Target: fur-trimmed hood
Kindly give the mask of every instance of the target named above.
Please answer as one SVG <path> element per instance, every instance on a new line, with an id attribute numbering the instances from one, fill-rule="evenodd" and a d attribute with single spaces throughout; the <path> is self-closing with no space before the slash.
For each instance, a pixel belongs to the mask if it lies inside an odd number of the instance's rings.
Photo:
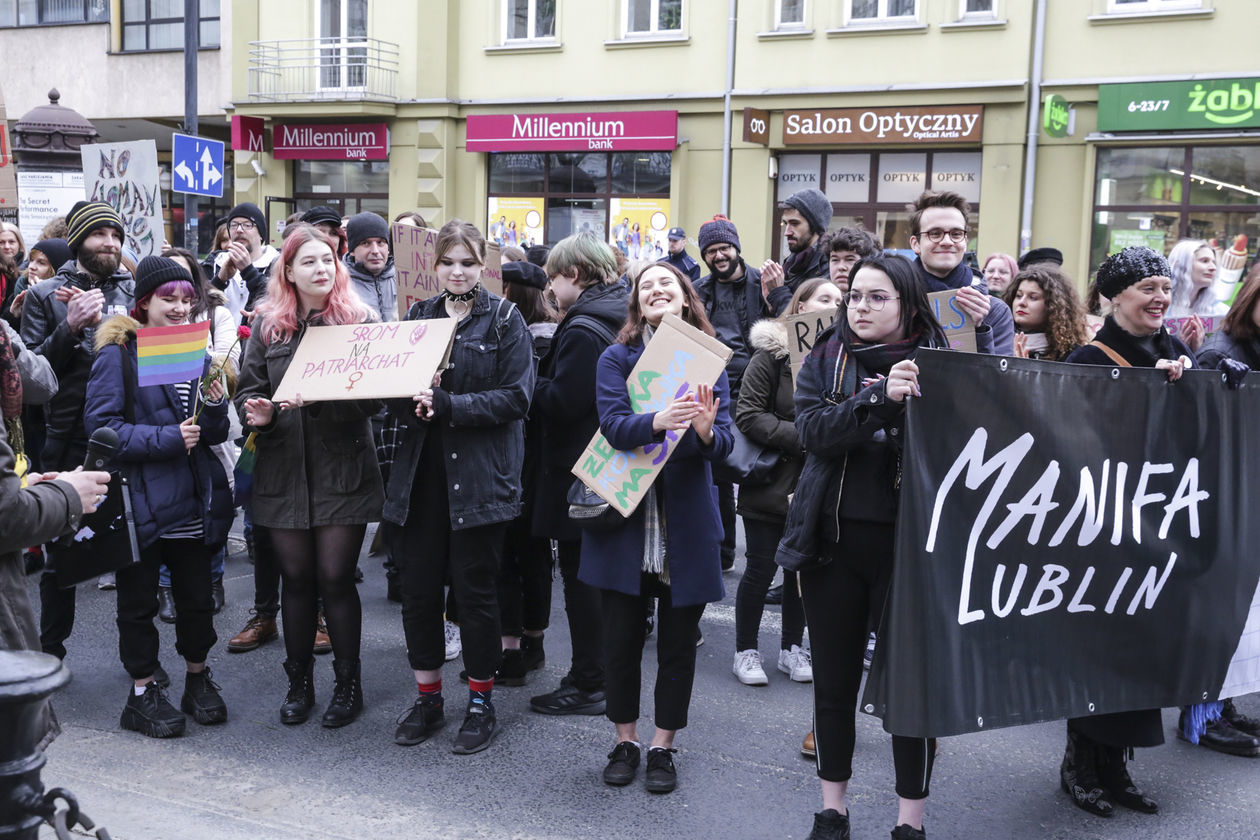
<path id="1" fill-rule="evenodd" d="M 750 342 L 755 349 L 767 351 L 776 358 L 786 358 L 788 354 L 788 336 L 786 324 L 782 321 L 777 319 L 763 319 L 752 325 L 749 332 Z"/>
<path id="2" fill-rule="evenodd" d="M 211 306 L 228 306 L 229 302 L 226 294 L 217 288 L 211 287 L 206 291 L 206 298 Z"/>
<path id="3" fill-rule="evenodd" d="M 102 348 L 111 344 L 124 346 L 135 339 L 137 331 L 141 326 L 138 321 L 126 315 L 115 315 L 104 321 L 95 331 L 95 349 L 98 353 Z"/>

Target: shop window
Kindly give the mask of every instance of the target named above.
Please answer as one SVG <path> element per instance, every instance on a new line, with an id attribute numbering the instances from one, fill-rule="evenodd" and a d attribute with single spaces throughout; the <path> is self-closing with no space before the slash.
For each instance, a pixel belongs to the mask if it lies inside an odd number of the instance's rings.
<path id="1" fill-rule="evenodd" d="M 846 21 L 851 24 L 876 23 L 909 23 L 917 21 L 918 13 L 918 0 L 846 0 L 847 12 Z"/>
<path id="2" fill-rule="evenodd" d="M 110 0 L 0 0 L 0 28 L 60 24 L 75 24 L 109 22 Z"/>
<path id="3" fill-rule="evenodd" d="M 515 41 L 550 39 L 555 38 L 556 0 L 503 0 L 503 39 L 505 43 Z"/>
<path id="4" fill-rule="evenodd" d="M 805 0 L 775 0 L 775 30 L 790 29 L 799 29 L 804 27 L 805 19 Z"/>
<path id="5" fill-rule="evenodd" d="M 388 216 L 389 161 L 335 161 L 305 160 L 294 162 L 294 196 L 298 210 L 305 211 L 316 205 L 328 205 L 336 207 L 346 216 L 370 210 Z"/>
<path id="6" fill-rule="evenodd" d="M 183 50 L 184 44 L 184 0 L 124 0 L 122 7 L 123 37 L 122 46 L 123 51 Z M 220 0 L 199 0 L 199 45 L 204 48 L 220 46 Z"/>
<path id="7" fill-rule="evenodd" d="M 676 34 L 682 31 L 682 10 L 683 0 L 624 0 L 625 8 L 624 30 L 627 35 L 643 35 Z"/>
<path id="8" fill-rule="evenodd" d="M 612 192 L 623 194 L 668 194 L 670 189 L 671 167 L 671 154 L 667 152 L 638 152 L 612 154 L 611 166 L 612 174 Z"/>
<path id="9" fill-rule="evenodd" d="M 523 193 L 542 192 L 544 187 L 546 164 L 546 156 L 542 154 L 503 154 L 490 154 L 489 185 L 489 192 L 493 194 L 502 193 Z"/>

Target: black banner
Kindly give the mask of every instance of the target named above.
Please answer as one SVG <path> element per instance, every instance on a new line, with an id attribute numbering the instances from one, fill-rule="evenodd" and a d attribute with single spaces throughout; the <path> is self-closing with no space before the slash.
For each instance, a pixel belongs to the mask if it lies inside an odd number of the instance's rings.
<path id="1" fill-rule="evenodd" d="M 1260 374 L 1249 374 L 1246 388 L 1229 392 L 1215 371 L 1190 371 L 1174 384 L 1159 370 L 1071 365 L 940 351 L 922 351 L 918 357 L 922 393 L 908 407 L 892 590 L 861 709 L 882 718 L 887 731 L 908 736 L 943 736 L 1083 715 L 1187 704 L 1255 690 L 1260 674 L 1260 608 L 1254 607 L 1260 563 Z"/>

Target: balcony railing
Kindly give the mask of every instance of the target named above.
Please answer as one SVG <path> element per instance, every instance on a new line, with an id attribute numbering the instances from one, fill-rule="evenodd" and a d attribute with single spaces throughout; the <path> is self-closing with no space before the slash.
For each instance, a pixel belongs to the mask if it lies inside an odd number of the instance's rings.
<path id="1" fill-rule="evenodd" d="M 395 101 L 398 70 L 398 45 L 375 39 L 334 37 L 250 42 L 249 99 L 260 102 L 323 101 Z"/>

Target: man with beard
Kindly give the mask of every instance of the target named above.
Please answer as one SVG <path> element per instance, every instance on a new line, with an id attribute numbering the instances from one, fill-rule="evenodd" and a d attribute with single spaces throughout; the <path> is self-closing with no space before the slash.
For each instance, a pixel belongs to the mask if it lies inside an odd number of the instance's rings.
<path id="1" fill-rule="evenodd" d="M 264 244 L 263 239 L 266 229 L 266 221 L 260 209 L 254 203 L 244 202 L 232 208 L 227 217 L 229 239 L 227 249 L 215 260 L 214 285 L 225 292 L 228 299 L 228 306 L 239 324 L 245 312 L 250 317 L 257 301 L 264 295 L 272 263 L 279 257 L 279 252 L 268 244 Z"/>
<path id="2" fill-rule="evenodd" d="M 769 315 L 769 307 L 762 294 L 760 270 L 747 266 L 740 253 L 740 242 L 736 226 L 724 216 L 718 215 L 700 227 L 698 239 L 701 256 L 711 273 L 696 282 L 695 290 L 704 304 L 706 313 L 718 339 L 734 351 L 726 369 L 730 385 L 730 407 L 737 405 L 741 380 L 752 353 L 749 331 L 755 322 Z M 721 554 L 722 569 L 727 571 L 734 565 L 736 536 L 736 512 L 734 484 L 716 481 L 719 492 L 719 506 L 724 532 Z"/>
<path id="3" fill-rule="evenodd" d="M 21 337 L 30 350 L 48 360 L 59 381 L 59 390 L 45 408 L 47 433 L 42 455 L 42 468 L 51 471 L 70 471 L 83 464 L 88 439 L 84 425 L 85 393 L 94 357 L 94 334 L 104 315 L 127 314 L 134 305 L 134 283 L 129 274 L 119 268 L 125 230 L 121 218 L 109 205 L 98 202 L 79 202 L 68 215 L 68 245 L 75 258 L 63 264 L 56 274 L 31 288 L 23 309 Z M 75 589 L 58 589 L 55 572 L 59 552 L 53 544 L 48 546 L 48 564 L 40 581 L 41 610 L 40 641 L 43 652 L 65 658 L 64 643 L 72 631 L 75 609 Z"/>
<path id="4" fill-rule="evenodd" d="M 762 265 L 761 278 L 763 289 L 773 315 L 777 317 L 785 311 L 796 289 L 806 279 L 828 276 L 827 256 L 818 245 L 820 237 L 826 233 L 832 217 L 831 201 L 819 190 L 811 188 L 796 192 L 779 204 L 784 235 L 790 254 L 782 265 L 769 259 Z"/>

